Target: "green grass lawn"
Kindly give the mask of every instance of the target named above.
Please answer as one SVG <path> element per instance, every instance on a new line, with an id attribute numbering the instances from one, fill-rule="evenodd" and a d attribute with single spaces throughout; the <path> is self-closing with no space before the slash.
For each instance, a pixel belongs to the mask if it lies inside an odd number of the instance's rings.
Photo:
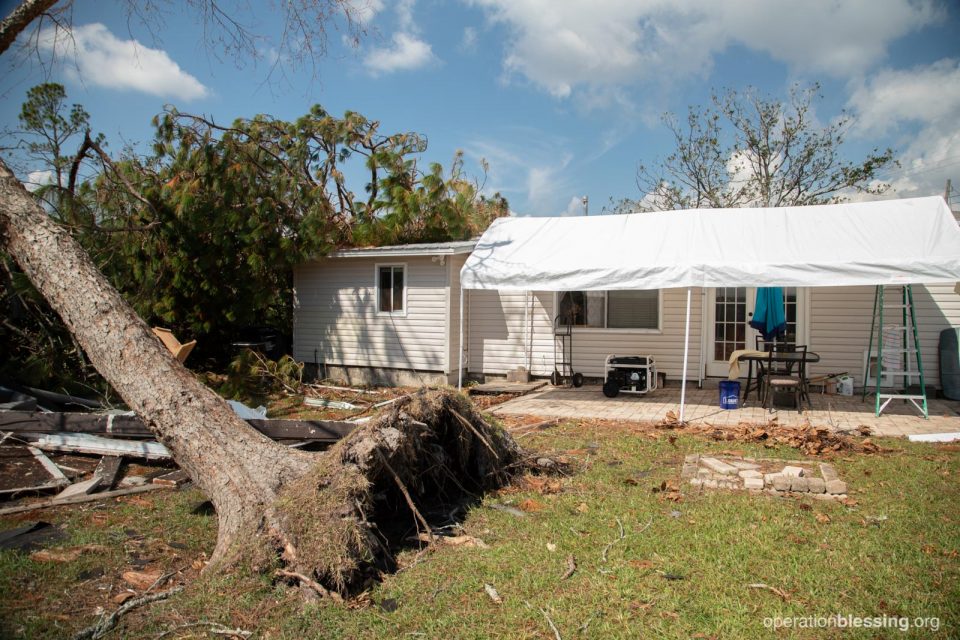
<path id="1" fill-rule="evenodd" d="M 55 565 L 34 561 L 21 552 L 0 552 L 0 635 L 7 637 L 63 637 L 96 621 L 96 607 L 111 611 L 118 606 L 111 602 L 134 555 L 167 569 L 184 569 L 176 579 L 188 586 L 184 593 L 129 614 L 111 637 L 153 638 L 178 625 L 206 620 L 255 631 L 260 638 L 699 638 L 928 637 L 930 630 L 767 629 L 764 619 L 817 616 L 937 618 L 939 629 L 933 637 L 960 638 L 960 454 L 950 448 L 880 440 L 892 453 L 835 457 L 832 461 L 851 488 L 848 504 L 724 491 L 699 492 L 681 484 L 682 496 L 653 489 L 678 480 L 683 454 L 736 449 L 755 457 L 798 458 L 796 451 L 681 435 L 671 444 L 666 433 L 566 424 L 521 441 L 533 450 L 572 451 L 578 470 L 562 480 L 560 492 L 545 494 L 515 487 L 488 497 L 465 518 L 465 533 L 483 540 L 490 548 L 438 545 L 403 571 L 389 576 L 349 606 L 303 605 L 295 594 L 264 579 L 244 577 L 198 578 L 190 564 L 213 546 L 215 518 L 193 511 L 203 498 L 196 490 L 151 494 L 149 506 L 124 503 L 42 513 L 42 518 L 64 524 L 70 537 L 57 545 L 102 544 L 109 550 Z M 164 637 L 205 637 L 203 627 L 184 627 Z M 525 507 L 525 517 L 490 507 L 493 503 Z M 503 601 L 495 604 L 484 585 L 494 587 Z M 577 570 L 564 580 L 572 555 Z M 103 566 L 102 575 L 90 578 L 91 569 Z M 412 564 L 416 550 L 402 558 Z"/>

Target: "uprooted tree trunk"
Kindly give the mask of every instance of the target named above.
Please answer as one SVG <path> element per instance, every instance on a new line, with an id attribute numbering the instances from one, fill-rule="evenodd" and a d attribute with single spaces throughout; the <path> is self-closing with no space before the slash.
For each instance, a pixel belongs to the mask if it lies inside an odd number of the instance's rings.
<path id="1" fill-rule="evenodd" d="M 219 530 L 211 565 L 223 568 L 244 557 L 253 557 L 265 569 L 280 563 L 280 569 L 304 582 L 316 579 L 338 591 L 348 591 L 367 567 L 389 558 L 376 517 L 407 517 L 421 528 L 428 527 L 419 505 L 431 497 L 452 501 L 499 484 L 521 457 L 521 451 L 508 435 L 487 425 L 461 397 L 449 394 L 421 397 L 395 407 L 390 416 L 371 422 L 324 454 L 311 454 L 286 448 L 261 435 L 236 416 L 227 404 L 174 359 L 64 229 L 51 220 L 0 160 L 0 237 L 2 244 L 64 321 L 95 367 L 170 450 L 174 458 L 208 496 L 217 511 Z"/>

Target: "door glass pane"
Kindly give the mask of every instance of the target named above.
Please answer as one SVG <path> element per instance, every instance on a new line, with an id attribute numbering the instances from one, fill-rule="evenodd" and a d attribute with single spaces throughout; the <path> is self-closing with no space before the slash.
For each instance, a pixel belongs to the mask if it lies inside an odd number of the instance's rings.
<path id="1" fill-rule="evenodd" d="M 786 330 L 785 341 L 789 344 L 797 345 L 798 310 L 798 306 L 797 302 L 798 294 L 796 287 L 786 287 L 784 290 L 784 298 L 786 326 Z"/>
<path id="2" fill-rule="evenodd" d="M 745 348 L 746 288 L 742 287 L 726 287 L 717 289 L 716 294 L 715 342 L 714 355 L 715 360 L 728 360 L 733 351 Z"/>

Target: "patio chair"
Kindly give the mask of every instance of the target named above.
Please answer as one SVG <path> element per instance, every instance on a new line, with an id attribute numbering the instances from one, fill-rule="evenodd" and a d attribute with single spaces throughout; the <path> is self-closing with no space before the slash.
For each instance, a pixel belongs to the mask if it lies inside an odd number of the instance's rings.
<path id="1" fill-rule="evenodd" d="M 768 399 L 772 410 L 774 393 L 793 391 L 795 404 L 798 413 L 802 412 L 802 401 L 805 396 L 809 402 L 809 397 L 806 390 L 806 365 L 807 349 L 806 345 L 798 345 L 788 349 L 771 349 L 768 353 L 764 375 L 764 391 L 761 406 L 766 407 Z M 786 362 L 777 359 L 777 354 L 787 352 L 799 353 L 800 357 L 796 361 Z"/>

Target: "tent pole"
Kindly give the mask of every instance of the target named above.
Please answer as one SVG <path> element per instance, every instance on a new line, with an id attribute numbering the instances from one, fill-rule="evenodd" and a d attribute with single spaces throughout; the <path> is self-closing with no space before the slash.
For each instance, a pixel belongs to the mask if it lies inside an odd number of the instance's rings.
<path id="1" fill-rule="evenodd" d="M 684 423 L 685 397 L 688 359 L 689 351 L 689 337 L 691 309 L 691 295 L 692 287 L 688 287 L 686 301 L 686 318 L 683 363 L 683 370 L 681 384 L 681 399 L 679 421 L 682 425 Z"/>
<path id="2" fill-rule="evenodd" d="M 463 374 L 463 346 L 464 324 L 464 290 L 462 286 L 460 287 L 459 308 L 459 333 L 458 348 L 459 354 L 458 377 L 458 390 L 462 390 Z"/>

